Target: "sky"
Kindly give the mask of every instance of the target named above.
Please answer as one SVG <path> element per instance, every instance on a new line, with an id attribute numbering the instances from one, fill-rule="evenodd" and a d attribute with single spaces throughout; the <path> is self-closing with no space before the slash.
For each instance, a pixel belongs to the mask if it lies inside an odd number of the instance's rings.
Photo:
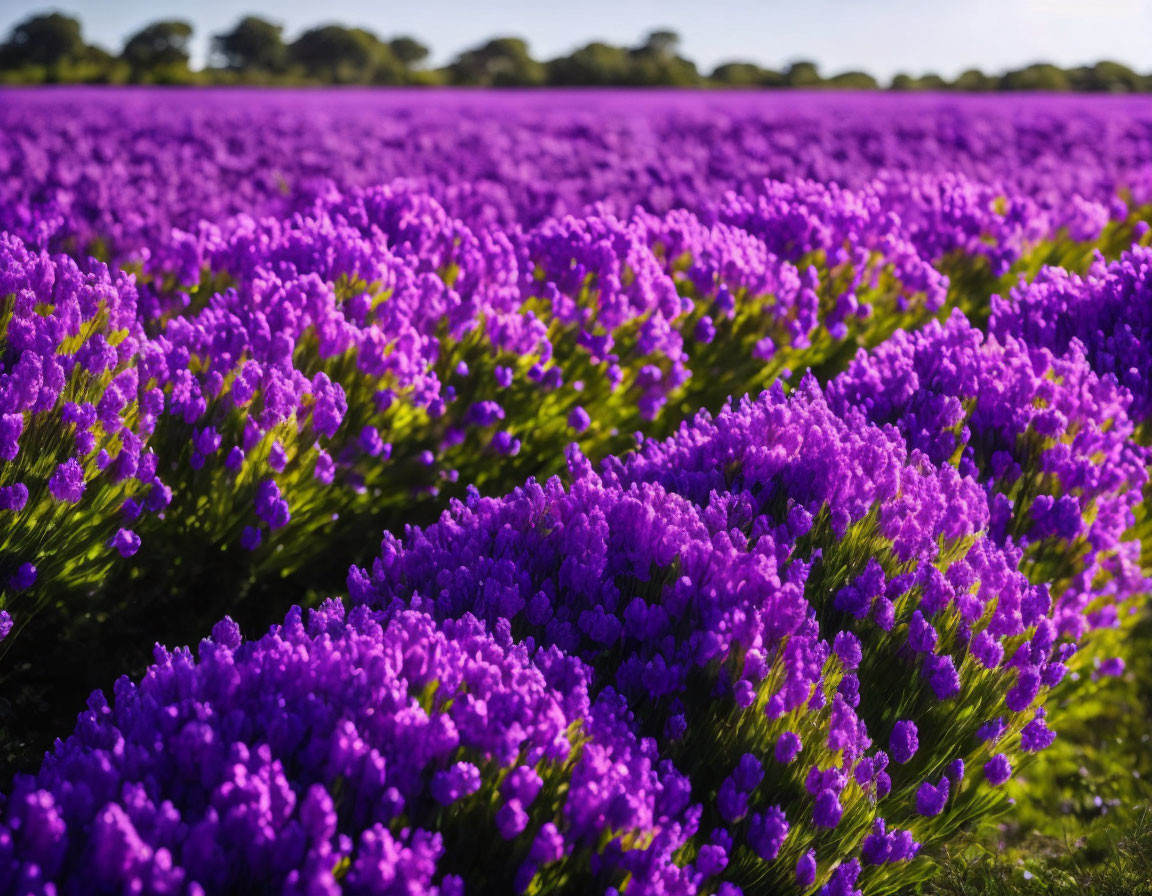
<path id="1" fill-rule="evenodd" d="M 900 71 L 916 74 L 933 71 L 950 78 L 972 66 L 995 72 L 1041 60 L 1067 66 L 1109 59 L 1152 73 L 1152 0 L 765 0 L 414 0 L 324 0 L 253 0 L 237 4 L 236 0 L 64 0 L 57 4 L 19 0 L 1 0 L 0 34 L 30 14 L 54 9 L 79 17 L 87 40 L 115 51 L 134 30 L 158 18 L 184 18 L 195 26 L 193 65 L 206 61 L 211 34 L 228 28 L 244 13 L 254 13 L 284 25 L 288 40 L 312 25 L 334 22 L 368 28 L 384 38 L 409 33 L 431 47 L 433 64 L 447 63 L 461 50 L 491 36 L 512 35 L 527 39 L 536 58 L 552 58 L 594 39 L 632 46 L 657 27 L 680 32 L 682 52 L 706 71 L 724 61 L 741 60 L 779 68 L 796 59 L 816 60 L 824 74 L 859 68 L 885 79 Z"/>

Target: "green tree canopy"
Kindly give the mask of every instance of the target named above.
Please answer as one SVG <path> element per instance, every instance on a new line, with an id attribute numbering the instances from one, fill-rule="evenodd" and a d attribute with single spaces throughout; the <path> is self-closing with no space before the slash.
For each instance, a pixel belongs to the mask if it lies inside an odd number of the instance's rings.
<path id="1" fill-rule="evenodd" d="M 455 84 L 485 86 L 532 86 L 544 83 L 546 78 L 545 66 L 532 58 L 525 41 L 515 37 L 499 37 L 461 53 L 451 65 L 448 71 L 451 82 Z"/>
<path id="2" fill-rule="evenodd" d="M 694 62 L 679 56 L 677 52 L 680 42 L 679 34 L 668 30 L 657 30 L 648 34 L 643 43 L 630 51 L 632 69 L 630 83 L 641 86 L 692 86 L 700 83 L 701 79 Z"/>
<path id="3" fill-rule="evenodd" d="M 58 13 L 31 16 L 13 27 L 7 42 L 0 47 L 0 64 L 5 68 L 18 68 L 29 65 L 34 65 L 50 67 L 77 61 L 83 58 L 88 48 L 83 40 L 80 23 L 77 19 Z"/>
<path id="4" fill-rule="evenodd" d="M 547 65 L 549 83 L 560 86 L 625 86 L 632 82 L 632 62 L 628 49 L 602 42 L 592 42 L 574 51 L 570 55 L 551 60 Z"/>
<path id="5" fill-rule="evenodd" d="M 997 85 L 997 79 L 977 69 L 973 68 L 965 71 L 958 76 L 952 85 L 956 90 L 971 91 L 983 91 L 994 90 Z"/>
<path id="6" fill-rule="evenodd" d="M 860 71 L 848 71 L 836 75 L 827 80 L 826 84 L 831 87 L 847 89 L 873 90 L 878 88 L 878 83 L 874 76 L 868 73 Z"/>
<path id="7" fill-rule="evenodd" d="M 1145 89 L 1146 79 L 1129 67 L 1119 63 L 1105 60 L 1090 66 L 1072 70 L 1069 74 L 1071 85 L 1074 89 L 1093 92 L 1122 93 L 1133 92 Z"/>
<path id="8" fill-rule="evenodd" d="M 710 79 L 725 86 L 742 87 L 781 87 L 785 85 L 784 75 L 777 71 L 763 68 L 755 63 L 745 62 L 729 62 L 718 66 L 710 75 Z"/>
<path id="9" fill-rule="evenodd" d="M 130 37 L 125 44 L 121 56 L 131 67 L 135 78 L 154 76 L 163 77 L 175 71 L 186 70 L 190 59 L 188 46 L 193 30 L 191 24 L 182 20 L 161 20 L 148 25 Z"/>
<path id="10" fill-rule="evenodd" d="M 369 31 L 359 28 L 348 28 L 336 25 L 327 25 L 311 29 L 303 34 L 289 46 L 289 60 L 300 67 L 307 76 L 327 83 L 350 84 L 395 84 L 404 81 L 404 67 L 390 47 Z"/>
<path id="11" fill-rule="evenodd" d="M 229 31 L 213 36 L 213 54 L 220 66 L 237 71 L 254 71 L 275 72 L 283 70 L 287 63 L 287 48 L 283 40 L 281 26 L 255 16 L 245 16 Z"/>
<path id="12" fill-rule="evenodd" d="M 388 41 L 388 46 L 395 58 L 406 68 L 412 68 L 425 61 L 429 55 L 430 51 L 426 45 L 409 36 L 398 36 Z"/>
<path id="13" fill-rule="evenodd" d="M 818 86 L 823 80 L 819 72 L 818 66 L 813 62 L 805 60 L 799 60 L 790 64 L 785 73 L 785 81 L 789 87 L 809 87 Z"/>

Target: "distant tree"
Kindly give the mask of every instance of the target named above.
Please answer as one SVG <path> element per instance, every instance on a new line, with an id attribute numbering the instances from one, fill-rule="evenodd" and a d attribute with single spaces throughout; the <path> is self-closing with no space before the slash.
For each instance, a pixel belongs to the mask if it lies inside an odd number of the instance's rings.
<path id="1" fill-rule="evenodd" d="M 693 86 L 702 82 L 695 63 L 677 54 L 680 38 L 674 31 L 658 30 L 648 34 L 643 43 L 629 51 L 631 62 L 630 83 L 640 86 Z"/>
<path id="2" fill-rule="evenodd" d="M 80 23 L 77 19 L 58 13 L 31 16 L 15 26 L 10 33 L 8 41 L 0 47 L 0 68 L 13 69 L 32 65 L 51 67 L 78 61 L 84 56 L 87 48 L 82 36 Z"/>
<path id="3" fill-rule="evenodd" d="M 1000 77 L 998 84 L 999 90 L 1018 91 L 1063 91 L 1069 89 L 1070 83 L 1067 73 L 1062 69 L 1054 65 L 1043 63 L 1037 63 L 1018 70 L 1009 71 Z"/>
<path id="4" fill-rule="evenodd" d="M 948 89 L 950 85 L 943 77 L 935 73 L 927 73 L 917 78 L 917 89 L 924 90 L 939 91 Z"/>
<path id="5" fill-rule="evenodd" d="M 412 68 L 425 61 L 429 55 L 430 51 L 426 45 L 409 36 L 400 36 L 390 40 L 387 45 L 395 57 L 405 68 Z"/>
<path id="6" fill-rule="evenodd" d="M 642 47 L 643 51 L 651 54 L 669 59 L 677 55 L 681 41 L 679 34 L 674 31 L 666 29 L 657 29 L 648 34 Z"/>
<path id="7" fill-rule="evenodd" d="M 1069 81 L 1073 89 L 1092 92 L 1123 93 L 1135 92 L 1144 89 L 1145 79 L 1130 68 L 1120 63 L 1105 60 L 1088 67 L 1083 67 L 1069 72 Z"/>
<path id="8" fill-rule="evenodd" d="M 815 63 L 804 60 L 792 62 L 785 73 L 785 81 L 788 87 L 812 87 L 819 86 L 823 80 Z"/>
<path id="9" fill-rule="evenodd" d="M 763 68 L 754 63 L 746 62 L 729 62 L 718 66 L 710 76 L 710 80 L 720 85 L 736 87 L 766 87 L 775 88 L 785 86 L 785 76 L 777 71 Z"/>
<path id="10" fill-rule="evenodd" d="M 834 76 L 825 81 L 826 86 L 845 89 L 873 90 L 879 87 L 877 80 L 870 74 L 859 71 L 848 71 Z"/>
<path id="11" fill-rule="evenodd" d="M 601 42 L 591 42 L 568 55 L 547 62 L 548 83 L 558 86 L 622 86 L 632 83 L 632 63 L 629 49 Z"/>
<path id="12" fill-rule="evenodd" d="M 513 37 L 501 37 L 492 39 L 481 45 L 461 53 L 449 67 L 448 73 L 452 84 L 506 87 L 521 86 L 535 86 L 545 83 L 547 74 L 544 65 L 532 58 L 525 40 Z"/>
<path id="13" fill-rule="evenodd" d="M 215 35 L 212 42 L 214 57 L 220 66 L 236 71 L 278 72 L 284 69 L 288 60 L 287 48 L 282 37 L 283 27 L 255 16 L 245 16 L 231 30 Z"/>
<path id="14" fill-rule="evenodd" d="M 958 76 L 951 86 L 955 89 L 963 91 L 988 91 L 996 89 L 997 81 L 995 77 L 986 74 L 978 69 L 968 69 Z"/>
<path id="15" fill-rule="evenodd" d="M 310 29 L 298 37 L 288 48 L 289 60 L 301 68 L 305 75 L 323 82 L 341 84 L 371 82 L 375 73 L 382 43 L 372 33 L 362 29 L 333 25 L 326 25 Z"/>
<path id="16" fill-rule="evenodd" d="M 904 91 L 927 90 L 939 91 L 948 89 L 951 85 L 942 77 L 934 73 L 928 73 L 918 77 L 912 76 L 906 73 L 900 73 L 895 75 L 890 83 L 889 89 L 896 91 Z"/>
<path id="17" fill-rule="evenodd" d="M 187 80 L 189 56 L 188 43 L 194 30 L 190 23 L 180 20 L 164 20 L 152 23 L 131 36 L 127 41 L 121 53 L 121 58 L 131 67 L 133 81 L 161 81 Z"/>

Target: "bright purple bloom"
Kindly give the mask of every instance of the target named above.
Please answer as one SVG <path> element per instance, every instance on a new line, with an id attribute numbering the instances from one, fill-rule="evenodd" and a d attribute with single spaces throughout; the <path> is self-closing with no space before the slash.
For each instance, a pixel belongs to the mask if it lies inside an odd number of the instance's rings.
<path id="1" fill-rule="evenodd" d="M 802 743 L 800 737 L 792 731 L 785 731 L 778 739 L 775 748 L 774 754 L 776 761 L 785 764 L 791 763 L 799 753 L 802 748 Z"/>
<path id="2" fill-rule="evenodd" d="M 992 786 L 999 786 L 1003 784 L 1011 777 L 1012 767 L 1008 758 L 1004 753 L 999 753 L 992 757 L 984 766 L 985 777 Z"/>
<path id="3" fill-rule="evenodd" d="M 912 720 L 901 720 L 896 722 L 889 740 L 889 752 L 894 761 L 901 764 L 908 762 L 915 754 L 919 746 L 918 737 L 918 728 Z"/>
<path id="4" fill-rule="evenodd" d="M 109 542 L 110 547 L 115 548 L 122 557 L 127 558 L 132 556 L 139 550 L 141 543 L 141 537 L 129 529 L 121 528 Z"/>
<path id="5" fill-rule="evenodd" d="M 747 838 L 750 848 L 764 861 L 773 861 L 777 856 L 789 832 L 789 825 L 783 811 L 777 806 L 772 806 L 762 813 L 755 813 L 749 817 Z M 834 827 L 835 823 L 827 826 Z"/>
<path id="6" fill-rule="evenodd" d="M 67 460 L 60 464 L 49 480 L 49 489 L 52 495 L 58 502 L 77 503 L 83 495 L 85 490 L 84 471 L 74 457 Z"/>
<path id="7" fill-rule="evenodd" d="M 921 783 L 916 793 L 916 809 L 920 815 L 929 817 L 939 815 L 943 810 L 948 799 L 950 790 L 950 784 L 947 777 L 942 777 L 938 784 L 934 785 L 927 781 Z"/>
<path id="8" fill-rule="evenodd" d="M 816 797 L 813 812 L 813 822 L 817 827 L 834 828 L 839 824 L 843 810 L 836 790 L 826 789 L 819 792 Z"/>
<path id="9" fill-rule="evenodd" d="M 568 417 L 568 426 L 577 433 L 582 433 L 590 427 L 591 420 L 590 416 L 584 408 L 579 405 L 573 408 Z"/>

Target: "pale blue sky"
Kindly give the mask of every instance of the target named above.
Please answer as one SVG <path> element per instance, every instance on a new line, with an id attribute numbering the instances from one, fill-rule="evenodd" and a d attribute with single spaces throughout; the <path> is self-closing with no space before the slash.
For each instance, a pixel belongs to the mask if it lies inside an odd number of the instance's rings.
<path id="1" fill-rule="evenodd" d="M 289 39 L 311 25 L 330 21 L 367 27 L 384 37 L 404 33 L 415 35 L 433 48 L 433 62 L 446 62 L 461 49 L 496 34 L 512 34 L 527 38 L 536 57 L 549 58 L 595 38 L 630 45 L 653 27 L 670 27 L 682 33 L 684 52 L 706 70 L 723 61 L 744 59 L 778 67 L 795 58 L 819 61 L 825 74 L 858 67 L 885 79 L 898 71 L 935 71 L 950 77 L 972 64 L 993 72 L 1043 59 L 1067 66 L 1107 58 L 1152 72 L 1152 0 L 809 0 L 800 3 L 777 0 L 490 0 L 393 0 L 250 0 L 64 0 L 56 4 L 18 0 L 0 1 L 0 33 L 31 13 L 54 8 L 80 17 L 88 40 L 118 50 L 125 36 L 146 22 L 163 17 L 183 17 L 196 26 L 194 63 L 205 59 L 210 34 L 230 26 L 242 13 L 255 12 L 284 25 Z"/>

